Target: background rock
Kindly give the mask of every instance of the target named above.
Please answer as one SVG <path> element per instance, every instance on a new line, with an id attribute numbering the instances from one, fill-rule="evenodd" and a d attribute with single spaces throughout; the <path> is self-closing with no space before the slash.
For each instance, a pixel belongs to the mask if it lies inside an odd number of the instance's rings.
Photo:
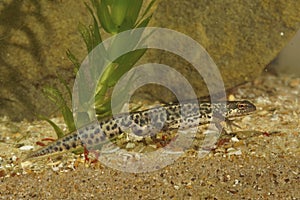
<path id="1" fill-rule="evenodd" d="M 68 1 L 61 1 L 57 0 L 51 1 L 37 1 L 33 0 L 23 1 L 6 0 L 0 3 L 0 22 L 1 20 L 0 29 L 1 36 L 0 43 L 1 48 L 0 63 L 0 79 L 1 83 L 0 100 L 0 116 L 4 115 L 8 116 L 14 120 L 20 120 L 24 118 L 31 119 L 35 118 L 35 114 L 52 114 L 55 107 L 42 93 L 42 89 L 47 85 L 55 85 L 59 86 L 56 72 L 64 77 L 68 82 L 72 83 L 73 77 L 73 70 L 72 65 L 66 56 L 66 50 L 69 49 L 81 59 L 85 56 L 85 48 L 77 28 L 79 22 L 88 22 L 89 18 L 83 2 Z"/>
<path id="2" fill-rule="evenodd" d="M 72 85 L 73 71 L 72 65 L 65 55 L 66 50 L 69 49 L 82 60 L 86 54 L 84 44 L 77 30 L 78 23 L 91 23 L 91 20 L 84 6 L 83 2 L 67 0 L 37 1 L 33 0 L 23 1 L 4 0 L 0 4 L 0 44 L 1 48 L 0 61 L 0 116 L 6 115 L 15 120 L 19 120 L 24 118 L 33 119 L 35 113 L 54 114 L 53 106 L 40 92 L 45 85 L 57 85 L 56 71 L 61 75 Z M 299 28 L 300 14 L 300 1 L 295 0 L 289 1 L 251 1 L 184 0 L 176 0 L 172 1 L 162 0 L 158 7 L 151 22 L 151 26 L 167 27 L 184 33 L 196 40 L 206 49 L 221 71 L 226 87 L 230 88 L 247 81 L 251 81 L 258 76 L 268 63 L 273 60 L 283 47 L 289 41 Z M 145 62 L 160 62 L 173 67 L 186 76 L 193 86 L 198 96 L 207 95 L 206 87 L 201 81 L 201 76 L 197 75 L 191 66 L 177 56 L 173 56 L 169 53 L 150 50 L 140 63 Z M 151 86 L 142 88 L 142 93 L 137 92 L 139 98 L 157 99 L 164 101 L 174 100 L 171 94 L 160 89 L 155 89 Z"/>
<path id="3" fill-rule="evenodd" d="M 276 72 L 277 74 L 282 75 L 291 75 L 295 76 L 300 77 L 300 31 L 299 29 L 297 33 L 293 38 L 285 47 L 280 53 L 278 57 L 272 62 L 269 68 L 270 69 Z"/>
<path id="4" fill-rule="evenodd" d="M 208 1 L 186 0 L 176 0 L 171 2 L 167 0 L 160 1 L 160 3 L 151 22 L 152 26 L 165 27 L 182 32 L 199 42 L 206 50 L 213 59 L 221 72 L 226 88 L 231 88 L 235 86 L 251 80 L 258 76 L 264 69 L 278 54 L 286 44 L 296 33 L 300 26 L 300 1 L 261 1 L 257 0 L 253 1 L 224 1 L 212 0 Z M 186 77 L 193 86 L 195 91 L 198 96 L 206 96 L 208 93 L 205 84 L 194 68 L 185 61 L 166 52 L 155 52 L 148 53 L 150 61 L 163 63 L 173 67 Z M 155 90 L 153 86 L 142 89 L 153 95 L 145 95 L 148 97 L 168 101 L 174 100 L 174 97 L 164 89 Z"/>

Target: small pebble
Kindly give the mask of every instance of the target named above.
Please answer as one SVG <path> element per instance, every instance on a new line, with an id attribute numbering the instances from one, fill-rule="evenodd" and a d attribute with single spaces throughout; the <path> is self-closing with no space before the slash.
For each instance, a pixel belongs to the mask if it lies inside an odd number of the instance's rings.
<path id="1" fill-rule="evenodd" d="M 126 148 L 127 149 L 133 149 L 136 145 L 133 143 L 127 143 Z"/>
<path id="2" fill-rule="evenodd" d="M 17 156 L 13 155 L 11 159 L 12 159 L 13 163 L 14 162 L 17 160 Z"/>
<path id="3" fill-rule="evenodd" d="M 19 149 L 23 151 L 28 151 L 33 149 L 34 147 L 30 145 L 26 145 L 19 148 Z"/>
<path id="4" fill-rule="evenodd" d="M 233 142 L 239 142 L 239 139 L 235 136 L 236 137 L 232 137 L 231 140 Z"/>
<path id="5" fill-rule="evenodd" d="M 227 152 L 228 150 L 228 155 L 242 155 L 242 153 L 240 149 L 238 150 L 237 150 L 233 148 L 228 148 Z"/>
<path id="6" fill-rule="evenodd" d="M 178 185 L 174 185 L 174 187 L 177 191 L 179 188 L 179 186 Z"/>
<path id="7" fill-rule="evenodd" d="M 236 100 L 235 96 L 231 94 L 228 96 L 228 100 L 231 101 L 232 101 Z"/>
<path id="8" fill-rule="evenodd" d="M 300 79 L 294 79 L 290 81 L 289 84 L 290 87 L 294 88 L 298 86 L 300 86 Z"/>

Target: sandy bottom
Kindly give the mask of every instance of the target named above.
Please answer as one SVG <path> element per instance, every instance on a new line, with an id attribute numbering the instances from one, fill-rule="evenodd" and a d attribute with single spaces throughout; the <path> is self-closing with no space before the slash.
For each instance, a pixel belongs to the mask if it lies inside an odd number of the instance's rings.
<path id="1" fill-rule="evenodd" d="M 189 150 L 173 163 L 161 169 L 161 162 L 157 162 L 155 156 L 148 161 L 157 165 L 157 170 L 151 172 L 137 173 L 130 173 L 114 169 L 100 162 L 92 163 L 84 163 L 83 155 L 76 155 L 68 153 L 54 157 L 48 157 L 37 160 L 21 161 L 28 153 L 24 147 L 40 148 L 34 143 L 45 137 L 54 136 L 52 129 L 44 122 L 29 122 L 14 123 L 5 118 L 1 119 L 0 130 L 0 199 L 300 199 L 300 101 L 300 79 L 288 77 L 277 77 L 265 74 L 253 82 L 239 87 L 231 91 L 230 98 L 251 100 L 257 107 L 257 111 L 253 114 L 233 121 L 242 128 L 234 128 L 232 133 L 222 136 L 212 150 L 202 149 L 198 144 L 193 144 Z M 123 154 L 125 164 L 128 158 Z M 114 167 L 119 165 L 112 162 Z M 134 157 L 138 161 L 140 157 Z M 207 153 L 203 157 L 203 152 Z"/>

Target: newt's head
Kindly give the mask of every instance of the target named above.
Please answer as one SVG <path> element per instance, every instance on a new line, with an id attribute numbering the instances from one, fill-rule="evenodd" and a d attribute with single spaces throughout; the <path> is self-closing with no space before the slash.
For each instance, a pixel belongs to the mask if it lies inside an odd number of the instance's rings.
<path id="1" fill-rule="evenodd" d="M 252 103 L 249 101 L 245 100 L 243 101 L 231 101 L 227 102 L 227 112 L 226 117 L 233 117 L 245 115 L 249 114 L 255 111 L 256 110 L 256 106 Z"/>

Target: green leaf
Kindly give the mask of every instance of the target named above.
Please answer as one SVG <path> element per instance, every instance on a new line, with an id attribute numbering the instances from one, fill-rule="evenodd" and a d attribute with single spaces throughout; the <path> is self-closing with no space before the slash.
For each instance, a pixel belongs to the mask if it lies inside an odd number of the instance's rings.
<path id="1" fill-rule="evenodd" d="M 130 5 L 130 4 L 132 0 L 114 0 L 114 1 L 111 5 L 111 15 L 112 21 L 113 21 L 115 25 L 119 27 L 123 22 L 125 18 L 127 11 L 128 7 L 135 7 L 135 5 L 133 4 Z"/>
<path id="2" fill-rule="evenodd" d="M 70 88 L 67 83 L 63 78 L 61 75 L 57 74 L 58 77 L 60 81 L 64 86 L 68 93 L 70 99 L 72 102 L 72 93 Z"/>
<path id="3" fill-rule="evenodd" d="M 97 105 L 101 104 L 101 102 L 105 99 L 105 95 L 107 91 L 108 87 L 107 88 L 107 84 L 103 85 L 98 86 L 100 89 L 97 90 L 95 97 L 95 105 Z"/>
<path id="4" fill-rule="evenodd" d="M 114 99 L 114 111 L 120 111 L 126 102 L 125 100 L 129 99 L 130 97 L 128 92 L 130 91 L 130 84 L 126 84 L 128 85 L 123 85 L 123 88 L 119 88 L 119 92 L 115 94 Z M 100 118 L 107 117 L 112 115 L 111 104 L 111 97 L 107 98 L 101 103 L 103 104 L 98 105 L 95 107 L 97 116 L 98 116 L 98 120 Z M 138 78 L 132 74 L 128 81 L 130 82 L 134 82 L 133 78 Z"/>
<path id="5" fill-rule="evenodd" d="M 118 68 L 114 71 L 109 80 L 108 85 L 109 87 L 113 87 L 122 76 L 132 68 L 139 59 L 143 56 L 147 49 L 137 49 L 137 50 L 130 52 L 122 56 L 115 61 L 117 64 L 118 62 Z"/>
<path id="6" fill-rule="evenodd" d="M 157 0 L 152 0 L 148 5 L 141 17 L 138 23 L 136 24 L 140 24 L 140 21 L 144 20 L 143 19 L 148 13 L 155 2 Z"/>
<path id="7" fill-rule="evenodd" d="M 63 117 L 65 122 L 67 126 L 69 131 L 71 132 L 76 130 L 75 124 L 74 121 L 73 114 L 70 108 L 66 105 L 64 105 L 61 110 L 62 112 Z"/>
<path id="8" fill-rule="evenodd" d="M 97 15 L 99 20 L 101 24 L 101 25 L 105 31 L 112 34 L 116 34 L 117 32 L 117 28 L 114 23 L 109 12 L 108 6 L 106 2 L 107 1 L 102 0 L 100 5 L 98 1 L 97 6 L 96 8 L 97 10 Z M 96 0 L 95 2 L 97 2 Z"/>
<path id="9" fill-rule="evenodd" d="M 149 22 L 152 17 L 152 15 L 150 15 L 150 16 L 141 21 L 137 26 L 137 28 L 146 27 L 147 26 Z"/>
<path id="10" fill-rule="evenodd" d="M 101 37 L 99 29 L 100 31 L 100 29 L 98 25 L 98 23 L 94 16 L 93 15 L 94 21 L 94 33 L 93 31 L 94 35 L 93 33 L 95 43 L 94 46 L 94 48 L 102 42 L 102 38 Z"/>
<path id="11" fill-rule="evenodd" d="M 131 29 L 135 27 L 143 27 L 147 26 L 152 16 L 153 15 L 148 16 L 150 9 L 156 0 L 150 2 L 140 18 L 139 17 L 143 2 L 143 0 L 90 0 L 91 4 L 89 5 L 85 3 L 86 7 L 93 19 L 93 24 L 89 26 L 82 24 L 78 24 L 78 29 L 85 43 L 87 51 L 89 54 L 89 64 L 96 65 L 99 57 L 106 59 L 115 52 L 125 47 L 132 49 L 140 42 L 139 40 L 141 35 L 134 35 L 134 41 L 118 41 L 116 38 L 109 49 L 104 50 L 104 55 L 98 55 L 90 54 L 95 47 L 102 42 L 102 40 L 100 28 L 108 33 L 115 34 L 122 31 Z M 79 111 L 77 118 L 84 118 L 80 121 L 84 123 L 84 119 L 89 118 L 91 101 L 94 99 L 95 107 L 98 117 L 111 116 L 111 103 L 110 94 L 117 81 L 127 72 L 128 72 L 141 57 L 145 53 L 146 49 L 138 49 L 122 56 L 111 62 L 104 72 L 97 85 L 96 92 L 92 91 L 84 85 L 78 85 L 80 91 L 87 91 L 87 94 L 80 94 L 78 101 L 83 106 L 82 111 Z M 72 112 L 63 95 L 56 87 L 45 87 L 44 92 L 53 103 L 55 103 L 60 110 L 70 131 L 75 130 L 74 120 Z M 84 83 L 88 80 L 97 78 L 99 77 L 95 77 L 98 71 L 89 71 L 77 77 Z M 70 50 L 67 50 L 66 54 L 74 66 L 75 73 L 77 73 L 81 65 L 76 57 L 72 54 Z M 64 86 L 68 94 L 68 98 L 72 100 L 72 91 L 64 79 L 58 75 L 59 80 Z M 124 98 L 129 85 L 126 85 L 122 91 L 116 96 L 120 101 L 117 106 L 123 106 L 122 101 Z M 60 137 L 64 134 L 51 120 L 47 119 Z M 93 93 L 95 99 L 91 96 L 89 96 L 89 92 Z M 89 111 L 84 111 L 86 109 Z"/>
<path id="12" fill-rule="evenodd" d="M 75 56 L 76 55 L 72 54 L 72 52 L 68 49 L 66 52 L 67 56 L 69 59 L 73 64 L 75 68 L 75 74 L 76 74 L 78 70 L 79 72 L 80 64 L 78 60 Z"/>
<path id="13" fill-rule="evenodd" d="M 58 107 L 61 107 L 62 101 L 64 101 L 62 97 L 62 95 L 60 91 L 55 87 L 52 87 L 46 86 L 43 88 L 43 92 L 54 104 L 58 104 Z"/>
<path id="14" fill-rule="evenodd" d="M 58 138 L 62 138 L 64 135 L 64 133 L 61 128 L 58 127 L 53 121 L 46 117 L 42 115 L 38 115 L 38 119 L 39 118 L 46 121 L 52 126 L 55 131 Z"/>
<path id="15" fill-rule="evenodd" d="M 89 53 L 90 52 L 93 50 L 93 45 L 90 32 L 90 29 L 84 25 L 80 23 L 78 27 L 78 29 L 86 45 L 86 47 Z"/>
<path id="16" fill-rule="evenodd" d="M 45 87 L 43 91 L 44 91 L 45 95 L 49 97 L 48 98 L 58 106 L 61 111 L 65 122 L 68 127 L 69 131 L 71 131 L 75 130 L 73 115 L 70 108 L 68 107 L 66 102 L 62 94 L 57 88 L 53 87 Z"/>
<path id="17" fill-rule="evenodd" d="M 143 2 L 143 0 L 132 0 L 130 1 L 131 5 L 132 6 L 129 6 L 127 10 L 126 17 L 127 20 L 129 25 L 133 28 L 136 21 L 139 15 Z"/>
<path id="18" fill-rule="evenodd" d="M 99 29 L 100 30 L 97 20 L 91 7 L 86 3 L 85 4 L 85 5 L 90 13 L 90 14 L 93 18 L 93 23 L 94 21 L 93 27 L 91 31 L 93 38 L 93 48 L 94 48 L 103 41 L 102 40 L 100 33 Z"/>
<path id="19" fill-rule="evenodd" d="M 116 65 L 115 63 L 110 63 L 108 67 L 105 70 L 100 78 L 99 82 L 96 89 L 95 100 L 95 105 L 99 105 L 101 101 L 103 101 L 107 92 L 108 87 L 107 84 L 108 83 L 110 78 L 112 78 L 112 73 L 115 71 Z"/>
<path id="20" fill-rule="evenodd" d="M 76 115 L 77 113 L 76 119 L 76 123 L 78 124 L 75 124 L 79 127 L 82 127 L 87 124 L 90 123 L 90 118 L 87 112 L 77 112 Z"/>
<path id="21" fill-rule="evenodd" d="M 106 112 L 111 112 L 111 98 L 107 98 L 106 100 L 102 102 L 101 106 L 95 107 L 96 111 L 97 115 L 98 114 Z"/>

